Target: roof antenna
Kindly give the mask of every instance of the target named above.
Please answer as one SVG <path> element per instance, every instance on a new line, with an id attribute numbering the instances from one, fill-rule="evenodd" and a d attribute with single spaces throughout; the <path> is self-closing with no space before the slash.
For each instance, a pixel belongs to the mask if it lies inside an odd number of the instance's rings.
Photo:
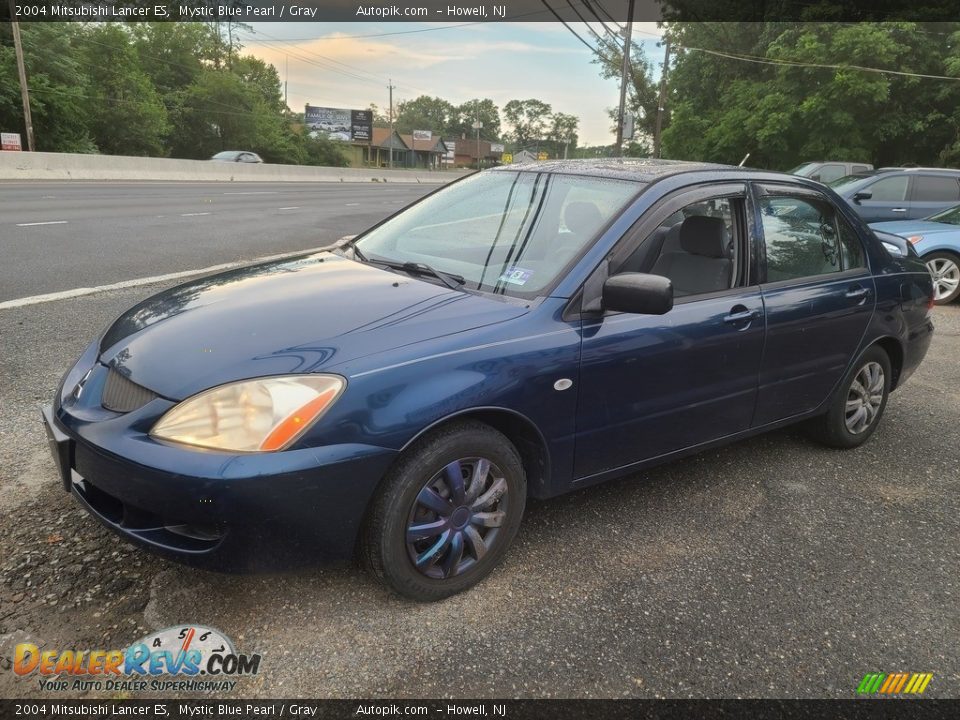
<path id="1" fill-rule="evenodd" d="M 748 152 L 741 161 L 738 166 L 739 167 L 743 167 L 746 162 L 750 156 L 750 153 Z"/>

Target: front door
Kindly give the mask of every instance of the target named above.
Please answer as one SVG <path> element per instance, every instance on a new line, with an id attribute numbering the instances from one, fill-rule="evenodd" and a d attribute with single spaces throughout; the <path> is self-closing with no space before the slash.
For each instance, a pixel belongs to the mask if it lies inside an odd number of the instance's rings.
<path id="1" fill-rule="evenodd" d="M 613 253 L 624 260 L 611 262 L 611 272 L 638 271 L 664 275 L 673 281 L 676 302 L 672 310 L 661 316 L 608 313 L 598 316 L 585 315 L 582 321 L 582 346 L 576 445 L 575 478 L 582 481 L 609 471 L 713 440 L 749 428 L 754 408 L 764 335 L 763 303 L 760 289 L 749 281 L 750 272 L 745 190 L 742 186 L 721 197 L 706 198 L 684 205 L 676 199 L 648 224 L 635 249 Z"/>

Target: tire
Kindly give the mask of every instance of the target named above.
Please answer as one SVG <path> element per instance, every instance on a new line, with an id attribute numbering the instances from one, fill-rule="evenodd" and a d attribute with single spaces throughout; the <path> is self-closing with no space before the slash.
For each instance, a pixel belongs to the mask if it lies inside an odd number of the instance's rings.
<path id="1" fill-rule="evenodd" d="M 934 282 L 934 302 L 938 305 L 948 304 L 960 296 L 960 256 L 949 252 L 940 251 L 927 254 L 922 258 L 931 274 Z"/>
<path id="2" fill-rule="evenodd" d="M 526 479 L 520 456 L 511 442 L 500 432 L 481 422 L 463 421 L 441 428 L 418 441 L 402 456 L 386 476 L 373 501 L 361 537 L 360 554 L 362 562 L 375 577 L 401 595 L 419 601 L 436 601 L 460 592 L 482 581 L 501 561 L 519 528 L 526 500 Z"/>
<path id="3" fill-rule="evenodd" d="M 830 402 L 827 413 L 810 421 L 808 428 L 815 439 L 831 447 L 847 449 L 857 447 L 867 441 L 876 429 L 882 417 L 889 396 L 891 373 L 889 357 L 881 347 L 874 345 L 869 348 L 859 357 L 841 383 Z"/>

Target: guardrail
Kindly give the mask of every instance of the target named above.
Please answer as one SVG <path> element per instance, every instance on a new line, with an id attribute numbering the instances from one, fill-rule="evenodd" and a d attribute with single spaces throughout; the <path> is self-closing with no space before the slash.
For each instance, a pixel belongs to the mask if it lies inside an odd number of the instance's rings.
<path id="1" fill-rule="evenodd" d="M 342 168 L 292 165 L 228 163 L 210 161 L 82 154 L 0 151 L 0 180 L 109 180 L 142 181 L 156 180 L 179 181 L 288 182 L 380 182 L 444 184 L 464 175 L 470 171 L 440 171 L 361 168 Z"/>

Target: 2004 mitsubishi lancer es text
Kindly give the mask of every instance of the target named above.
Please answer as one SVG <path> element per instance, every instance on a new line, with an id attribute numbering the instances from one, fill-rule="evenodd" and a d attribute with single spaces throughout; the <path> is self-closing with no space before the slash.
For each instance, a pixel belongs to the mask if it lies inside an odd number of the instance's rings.
<path id="1" fill-rule="evenodd" d="M 257 548 L 295 547 L 318 559 L 359 556 L 378 578 L 406 596 L 430 601 L 466 589 L 486 576 L 499 563 L 517 532 L 528 496 L 547 498 L 712 446 L 802 420 L 827 445 L 850 448 L 863 444 L 877 428 L 890 392 L 903 384 L 920 363 L 931 341 L 932 278 L 910 247 L 893 254 L 830 189 L 802 178 L 710 164 L 604 161 L 546 163 L 493 169 L 450 184 L 364 233 L 329 250 L 239 269 L 180 285 L 142 302 L 117 319 L 66 374 L 44 419 L 65 488 L 119 535 L 166 554 L 216 566 L 247 565 Z"/>

